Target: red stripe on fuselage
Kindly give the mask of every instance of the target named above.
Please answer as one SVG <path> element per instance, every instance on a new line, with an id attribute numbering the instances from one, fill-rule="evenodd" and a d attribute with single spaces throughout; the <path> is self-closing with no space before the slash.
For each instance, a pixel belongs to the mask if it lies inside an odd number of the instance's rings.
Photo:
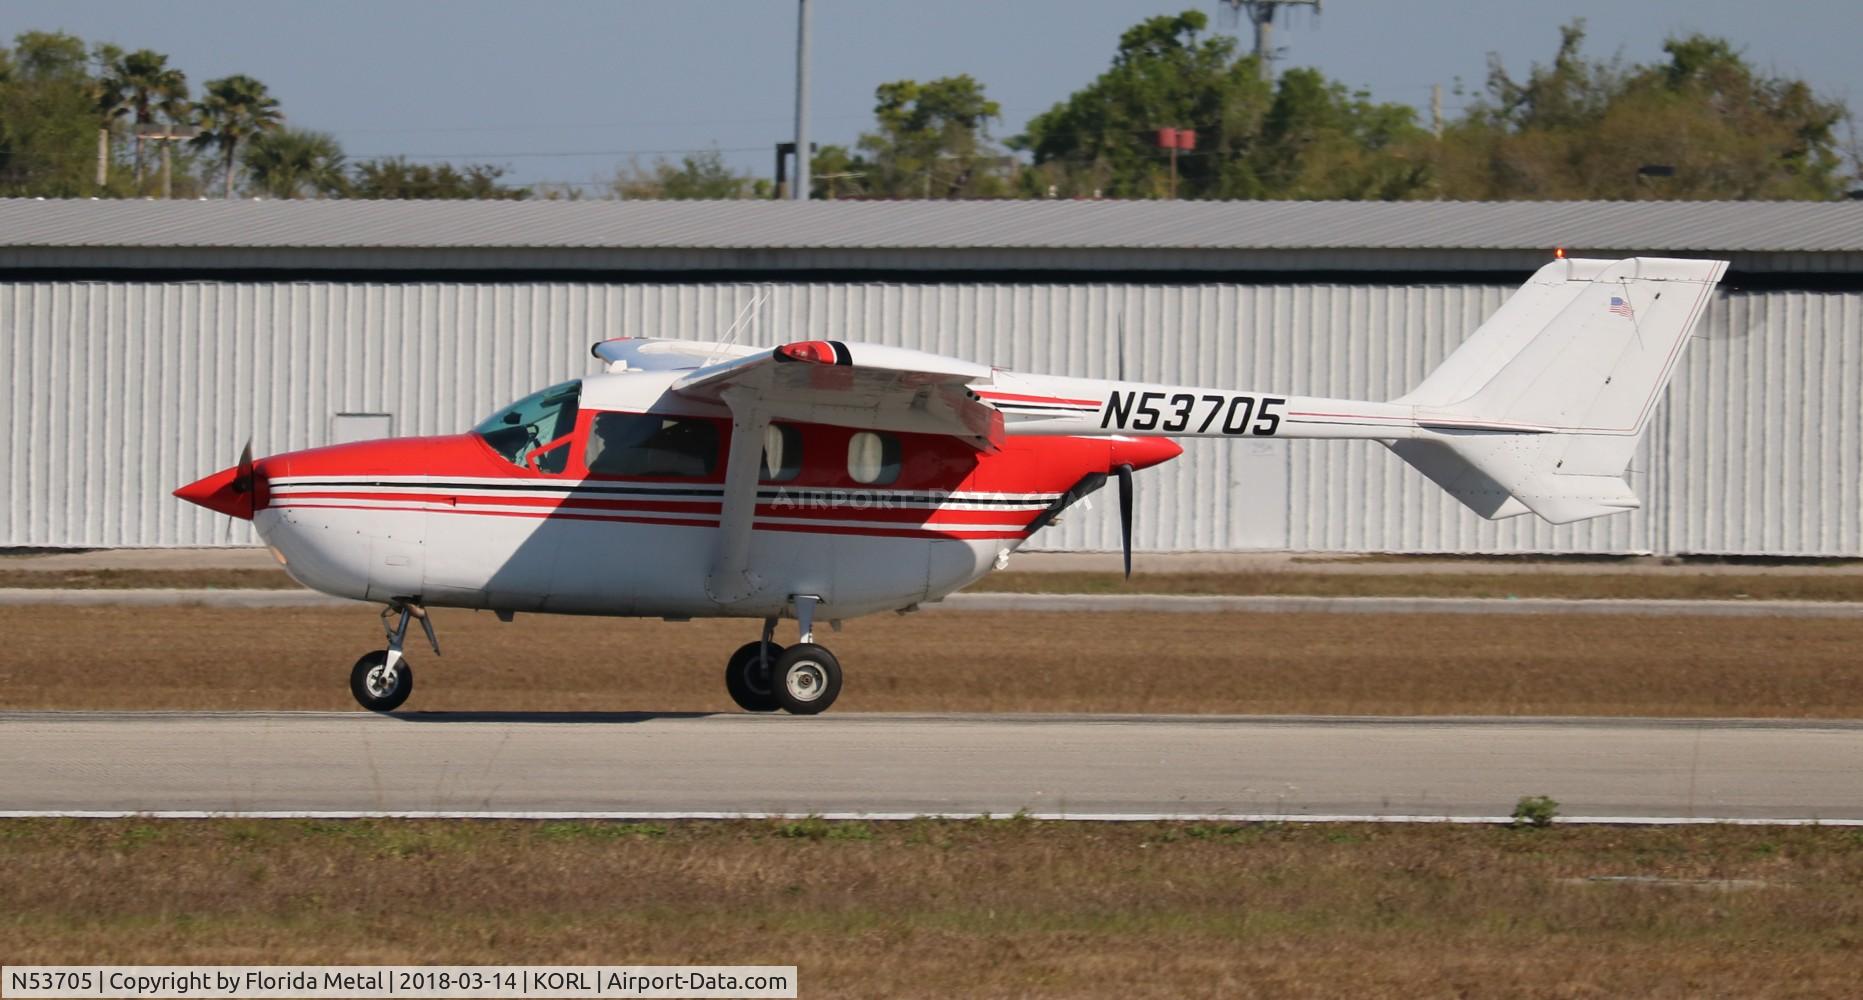
<path id="1" fill-rule="evenodd" d="M 718 521 L 700 518 L 688 520 L 605 514 L 534 510 L 497 510 L 420 507 L 382 504 L 374 505 L 301 503 L 285 501 L 272 504 L 273 509 L 306 509 L 453 514 L 472 516 L 590 521 L 714 529 L 718 527 Z M 891 527 L 879 524 L 871 526 L 780 524 L 756 523 L 753 529 L 759 531 L 783 531 L 821 534 L 963 540 L 1014 539 L 1024 537 L 1024 530 L 940 530 Z"/>
<path id="2" fill-rule="evenodd" d="M 468 509 L 463 512 L 492 508 L 525 508 L 545 514 L 558 510 L 686 514 L 720 516 L 723 504 L 711 500 L 674 501 L 576 497 L 553 497 L 468 494 L 441 490 L 430 492 L 318 491 L 292 491 L 273 498 L 272 507 L 307 506 L 377 509 L 353 504 L 310 504 L 301 501 L 344 500 L 375 504 L 402 505 L 413 501 Z M 980 523 L 1020 528 L 1033 521 L 1047 502 L 1032 499 L 1024 509 L 1000 509 L 988 507 L 935 507 L 892 505 L 882 496 L 867 505 L 813 501 L 805 497 L 782 503 L 762 502 L 755 507 L 758 517 L 827 520 L 860 520 L 899 524 Z"/>
<path id="3" fill-rule="evenodd" d="M 1000 400 L 1010 402 L 1049 403 L 1098 407 L 1104 405 L 1102 400 L 1073 399 L 995 392 L 978 392 L 979 397 L 988 400 Z"/>

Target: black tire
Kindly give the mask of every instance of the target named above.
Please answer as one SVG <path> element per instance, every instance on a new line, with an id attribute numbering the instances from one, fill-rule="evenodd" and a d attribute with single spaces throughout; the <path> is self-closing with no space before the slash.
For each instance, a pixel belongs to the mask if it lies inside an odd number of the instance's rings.
<path id="1" fill-rule="evenodd" d="M 773 666 L 784 651 L 783 647 L 774 643 L 751 642 L 738 649 L 728 661 L 725 674 L 726 689 L 733 701 L 745 711 L 762 713 L 773 712 L 780 707 L 771 688 L 768 668 L 759 670 L 759 652 L 764 646 L 768 646 L 767 658 L 763 662 Z"/>
<path id="2" fill-rule="evenodd" d="M 842 671 L 837 659 L 824 647 L 811 643 L 803 643 L 789 648 L 776 660 L 771 677 L 773 693 L 780 706 L 792 714 L 811 715 L 825 711 L 837 698 L 842 686 Z"/>
<path id="3" fill-rule="evenodd" d="M 410 664 L 404 656 L 399 660 L 396 670 L 396 683 L 392 689 L 384 691 L 379 690 L 379 679 L 375 679 L 373 690 L 371 674 L 387 664 L 387 650 L 377 650 L 366 654 L 358 660 L 352 670 L 350 681 L 352 693 L 361 707 L 371 711 L 385 713 L 394 711 L 406 701 L 413 689 L 414 679 Z"/>

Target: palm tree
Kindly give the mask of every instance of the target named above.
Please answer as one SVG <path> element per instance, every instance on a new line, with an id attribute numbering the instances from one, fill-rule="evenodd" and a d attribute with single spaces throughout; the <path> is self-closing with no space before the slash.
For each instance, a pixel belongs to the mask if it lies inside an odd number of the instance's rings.
<path id="1" fill-rule="evenodd" d="M 307 189 L 316 196 L 340 194 L 346 183 L 344 155 L 336 140 L 328 133 L 283 128 L 255 136 L 248 144 L 242 160 L 253 184 L 270 197 L 292 199 L 301 197 Z"/>
<path id="2" fill-rule="evenodd" d="M 199 148 L 219 150 L 224 166 L 224 197 L 231 199 L 233 192 L 234 172 L 241 143 L 260 134 L 280 128 L 283 120 L 277 100 L 271 97 L 263 83 L 246 75 L 235 75 L 207 82 L 202 100 L 195 105 L 195 117 L 201 133 L 191 142 Z"/>
<path id="3" fill-rule="evenodd" d="M 111 133 L 116 121 L 130 113 L 124 82 L 118 74 L 123 52 L 117 46 L 102 42 L 95 48 L 93 57 L 99 70 L 91 85 L 91 93 L 100 124 L 96 185 L 101 190 L 108 182 L 108 165 L 111 158 Z"/>
<path id="4" fill-rule="evenodd" d="M 183 117 L 188 106 L 188 86 L 182 70 L 167 67 L 167 56 L 148 49 L 143 49 L 118 58 L 111 67 L 111 77 L 129 111 L 133 113 L 137 130 L 135 137 L 135 178 L 139 192 L 145 176 L 142 130 L 155 121 L 157 113 L 173 122 Z"/>

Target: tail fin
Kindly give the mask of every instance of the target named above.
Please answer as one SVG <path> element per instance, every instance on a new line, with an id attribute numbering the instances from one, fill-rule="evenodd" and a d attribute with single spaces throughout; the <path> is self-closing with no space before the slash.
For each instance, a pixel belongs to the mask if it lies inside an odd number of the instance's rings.
<path id="1" fill-rule="evenodd" d="M 1726 261 L 1633 258 L 1617 261 L 1561 260 L 1543 268 L 1417 388 L 1395 402 L 1414 405 L 1417 422 L 1433 435 L 1388 443 L 1394 452 L 1483 517 L 1502 518 L 1531 511 L 1554 523 L 1566 523 L 1638 507 L 1640 501 L 1621 477 L 1726 265 Z"/>

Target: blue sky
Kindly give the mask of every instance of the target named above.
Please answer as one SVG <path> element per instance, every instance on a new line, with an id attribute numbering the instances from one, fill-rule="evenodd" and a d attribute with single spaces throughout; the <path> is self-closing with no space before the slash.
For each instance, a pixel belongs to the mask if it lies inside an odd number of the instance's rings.
<path id="1" fill-rule="evenodd" d="M 499 163 L 518 181 L 588 182 L 611 175 L 619 162 L 716 147 L 738 168 L 768 175 L 773 145 L 793 132 L 794 0 L 532 0 L 522 3 L 325 0 L 314 4 L 213 0 L 10 0 L 0 10 L 0 34 L 53 29 L 168 53 L 195 83 L 239 71 L 270 84 L 293 125 L 333 132 L 353 158 L 392 154 Z M 1853 49 L 1863 33 L 1863 4 L 1850 0 L 1765 4 L 1727 0 L 1487 0 L 1331 0 L 1322 16 L 1296 10 L 1278 35 L 1288 65 L 1310 65 L 1378 97 L 1426 107 L 1432 83 L 1443 84 L 1451 113 L 1461 102 L 1450 92 L 1458 80 L 1478 90 L 1490 51 L 1518 74 L 1555 51 L 1558 25 L 1576 16 L 1588 19 L 1590 53 L 1654 60 L 1666 35 L 1698 31 L 1730 37 L 1760 67 L 1808 79 L 1822 94 L 1863 106 L 1863 64 Z M 1216 28 L 1229 24 L 1219 3 L 1118 0 L 937 0 L 814 0 L 813 131 L 817 142 L 850 142 L 870 123 L 873 88 L 884 81 L 971 73 L 1005 109 L 997 135 L 1007 135 L 1107 67 L 1120 31 L 1148 16 L 1194 7 L 1210 12 Z"/>

